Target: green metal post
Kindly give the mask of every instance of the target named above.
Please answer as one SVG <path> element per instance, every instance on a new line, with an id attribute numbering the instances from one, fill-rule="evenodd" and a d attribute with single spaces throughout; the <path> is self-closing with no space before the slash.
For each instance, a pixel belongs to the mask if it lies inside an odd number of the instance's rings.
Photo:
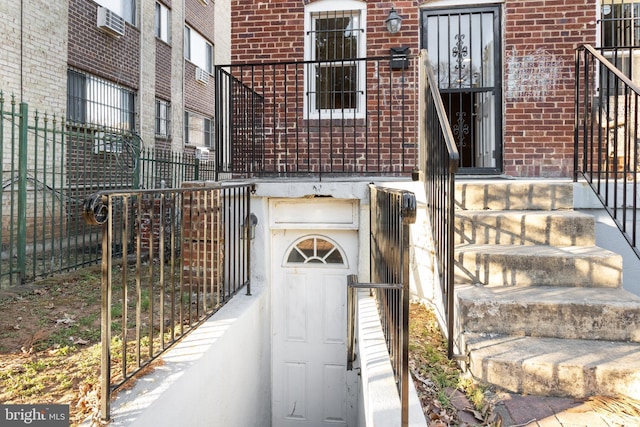
<path id="1" fill-rule="evenodd" d="M 19 136 L 18 167 L 18 236 L 17 259 L 20 282 L 22 285 L 25 281 L 26 275 L 26 217 L 27 195 L 27 137 L 28 119 L 27 121 L 28 105 L 23 102 L 20 105 Z"/>
<path id="2" fill-rule="evenodd" d="M 197 158 L 195 158 L 194 169 L 194 180 L 197 181 L 199 180 L 199 174 L 200 160 Z"/>

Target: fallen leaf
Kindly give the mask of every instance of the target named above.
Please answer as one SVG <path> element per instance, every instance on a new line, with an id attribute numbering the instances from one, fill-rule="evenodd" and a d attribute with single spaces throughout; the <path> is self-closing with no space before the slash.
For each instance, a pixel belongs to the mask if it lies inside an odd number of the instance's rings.
<path id="1" fill-rule="evenodd" d="M 70 324 L 75 323 L 73 316 L 70 316 L 66 313 L 64 313 L 63 318 L 59 319 L 56 320 L 56 326 L 62 323 L 63 324 Z"/>

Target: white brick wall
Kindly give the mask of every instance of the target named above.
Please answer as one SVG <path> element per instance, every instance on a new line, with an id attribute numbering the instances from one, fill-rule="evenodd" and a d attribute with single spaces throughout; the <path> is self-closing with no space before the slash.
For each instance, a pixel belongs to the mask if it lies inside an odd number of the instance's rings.
<path id="1" fill-rule="evenodd" d="M 215 3 L 215 20 L 214 24 L 215 38 L 215 64 L 231 64 L 231 4 L 230 0 L 217 0 Z"/>
<path id="2" fill-rule="evenodd" d="M 67 20 L 68 6 L 67 2 L 23 2 L 22 20 L 19 3 L 10 1 L 0 1 L 0 38 L 2 45 L 0 52 L 0 88 L 6 95 L 15 94 L 17 98 L 29 103 L 30 112 L 37 110 L 60 116 L 65 113 L 66 105 L 67 34 L 68 28 Z"/>
<path id="3" fill-rule="evenodd" d="M 141 41 L 140 64 L 141 68 L 139 90 L 139 107 L 140 129 L 143 147 L 153 147 L 155 143 L 155 74 L 156 52 L 156 42 L 154 28 L 155 4 L 155 0 L 147 0 L 142 2 L 140 17 Z"/>

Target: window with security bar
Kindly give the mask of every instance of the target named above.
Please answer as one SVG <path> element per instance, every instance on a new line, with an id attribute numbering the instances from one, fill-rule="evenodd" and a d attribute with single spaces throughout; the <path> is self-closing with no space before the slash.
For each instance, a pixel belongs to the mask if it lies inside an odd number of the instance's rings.
<path id="1" fill-rule="evenodd" d="M 601 47 L 623 47 L 640 46 L 640 2 L 617 0 L 603 0 L 601 3 L 601 23 L 600 27 L 601 33 Z"/>
<path id="2" fill-rule="evenodd" d="M 135 114 L 135 92 L 122 86 L 101 78 L 87 74 L 77 70 L 69 69 L 67 76 L 67 114 L 70 121 L 78 125 L 86 125 L 90 124 L 125 131 L 136 131 Z"/>
<path id="3" fill-rule="evenodd" d="M 306 58 L 313 61 L 308 68 L 306 81 L 308 98 L 307 114 L 310 118 L 327 118 L 344 115 L 346 117 L 357 115 L 361 109 L 360 103 L 364 101 L 364 66 L 355 60 L 364 56 L 364 39 L 363 10 L 354 10 L 326 10 L 309 12 L 307 17 L 306 46 Z"/>
<path id="4" fill-rule="evenodd" d="M 157 137 L 166 138 L 170 136 L 170 103 L 167 101 L 159 99 L 156 99 L 155 104 L 155 133 Z"/>
<path id="5" fill-rule="evenodd" d="M 640 1 L 618 0 L 602 0 L 600 4 L 600 17 L 599 22 L 600 46 L 603 55 L 628 77 L 637 82 L 639 78 L 637 74 L 640 69 Z M 601 89 L 605 94 L 612 95 L 616 93 L 616 88 L 612 82 L 606 82 Z"/>

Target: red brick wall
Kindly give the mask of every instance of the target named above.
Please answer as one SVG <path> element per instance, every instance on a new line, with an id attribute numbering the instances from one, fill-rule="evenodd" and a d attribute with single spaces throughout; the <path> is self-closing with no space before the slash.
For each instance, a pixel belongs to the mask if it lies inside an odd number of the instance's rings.
<path id="1" fill-rule="evenodd" d="M 504 41 L 505 63 L 504 92 L 505 104 L 504 127 L 504 170 L 506 174 L 521 177 L 569 177 L 573 170 L 573 134 L 574 48 L 583 43 L 594 43 L 596 26 L 596 7 L 593 1 L 537 0 L 507 1 L 505 6 Z"/>
<path id="2" fill-rule="evenodd" d="M 583 43 L 594 43 L 596 27 L 596 6 L 594 0 L 581 1 L 575 0 L 508 0 L 502 5 L 503 17 L 503 38 L 504 168 L 506 174 L 521 177 L 565 177 L 571 175 L 573 158 L 573 120 L 574 48 Z M 304 58 L 304 4 L 311 1 L 267 0 L 259 3 L 249 0 L 232 0 L 232 59 L 234 63 L 265 61 L 298 61 Z M 414 54 L 419 50 L 420 19 L 419 1 L 367 1 L 367 57 L 387 55 L 391 46 L 409 46 Z M 384 22 L 393 5 L 404 19 L 401 32 L 395 36 L 387 33 Z"/>
<path id="3" fill-rule="evenodd" d="M 182 234 L 182 263 L 184 284 L 206 285 L 211 284 L 212 280 L 216 288 L 222 281 L 222 265 L 224 258 L 224 238 L 222 234 L 221 191 L 209 189 L 202 191 L 197 190 L 205 184 L 193 183 L 185 183 L 184 187 L 194 190 L 183 193 L 182 208 L 183 225 Z"/>
<path id="4" fill-rule="evenodd" d="M 335 123 L 331 127 L 330 120 L 312 121 L 303 119 L 304 97 L 300 94 L 304 84 L 304 70 L 290 67 L 286 78 L 281 75 L 282 70 L 272 76 L 270 69 L 262 76 L 259 67 L 255 79 L 248 77 L 244 81 L 265 83 L 267 95 L 265 110 L 265 148 L 264 167 L 270 171 L 286 172 L 290 170 L 334 172 L 347 170 L 379 172 L 383 171 L 409 174 L 415 164 L 417 136 L 416 118 L 417 104 L 417 75 L 413 72 L 389 71 L 388 61 L 385 59 L 376 65 L 367 66 L 368 123 L 359 119 L 355 125 L 350 119 L 346 132 Z M 280 62 L 304 61 L 304 1 L 274 0 L 257 3 L 249 0 L 232 0 L 232 63 Z M 367 50 L 363 57 L 388 57 L 391 47 L 410 46 L 413 54 L 417 54 L 418 27 L 418 1 L 398 1 L 394 2 L 369 2 L 367 9 L 366 43 Z M 393 4 L 404 19 L 402 31 L 394 36 L 389 34 L 384 23 Z M 306 157 L 297 164 L 294 151 L 305 157 L 308 153 L 322 153 L 320 157 L 311 159 L 310 164 L 306 164 Z M 298 102 L 299 114 L 295 114 L 291 104 L 293 98 Z M 283 141 L 291 142 L 297 139 L 300 144 L 295 147 L 285 146 Z M 403 111 L 398 107 L 402 102 L 407 108 Z M 383 149 L 378 151 L 378 135 Z M 268 85 L 275 85 L 277 90 L 269 89 Z M 384 149 L 390 144 L 394 145 L 392 149 Z M 287 109 L 283 108 L 286 96 Z"/>
<path id="5" fill-rule="evenodd" d="M 304 4 L 314 1 L 286 0 L 271 0 L 260 2 L 249 0 L 232 0 L 232 62 L 237 63 L 263 61 L 300 61 L 304 59 Z M 390 47 L 411 46 L 413 53 L 417 53 L 417 47 L 419 24 L 419 1 L 385 1 L 379 2 L 369 1 L 367 8 L 367 56 L 388 56 Z M 384 23 L 393 5 L 404 19 L 400 33 L 391 36 L 387 31 Z"/>

